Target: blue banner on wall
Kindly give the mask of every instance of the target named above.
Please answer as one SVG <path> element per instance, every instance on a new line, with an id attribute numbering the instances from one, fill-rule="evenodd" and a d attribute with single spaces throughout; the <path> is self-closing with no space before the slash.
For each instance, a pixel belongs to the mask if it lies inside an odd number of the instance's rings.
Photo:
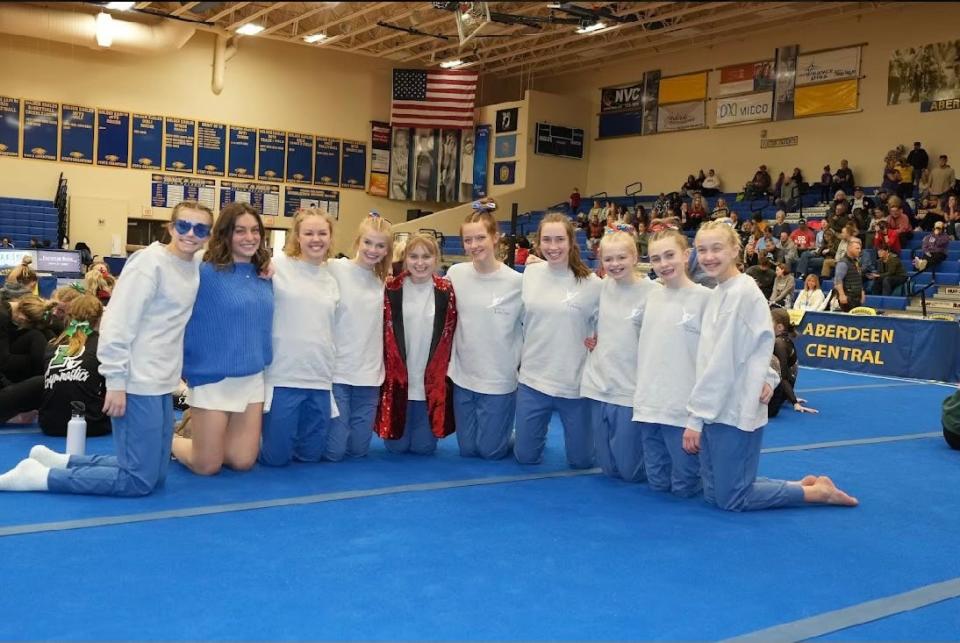
<path id="1" fill-rule="evenodd" d="M 161 161 L 163 145 L 163 117 L 141 114 L 134 114 L 132 126 L 132 140 L 131 167 L 138 169 L 148 169 L 155 170 L 161 168 Z"/>
<path id="2" fill-rule="evenodd" d="M 286 136 L 285 132 L 260 128 L 258 144 L 258 169 L 257 176 L 259 180 L 283 182 L 284 174 L 284 166 L 286 150 Z"/>
<path id="3" fill-rule="evenodd" d="M 290 183 L 313 184 L 314 135 L 290 133 L 287 139 L 286 174 L 286 181 Z"/>
<path id="4" fill-rule="evenodd" d="M 343 148 L 340 185 L 345 188 L 358 189 L 365 189 L 366 165 L 366 144 L 359 141 L 351 141 L 343 140 Z"/>
<path id="5" fill-rule="evenodd" d="M 128 158 L 130 123 L 130 113 L 108 110 L 98 110 L 97 119 L 98 126 L 97 165 L 116 167 L 129 167 Z"/>
<path id="6" fill-rule="evenodd" d="M 487 196 L 487 168 L 489 160 L 489 153 L 491 133 L 491 125 L 481 125 L 476 127 L 474 153 L 472 198 L 477 199 Z"/>
<path id="7" fill-rule="evenodd" d="M 338 187 L 340 182 L 341 144 L 340 140 L 332 138 L 317 137 L 316 144 L 314 183 L 320 185 Z"/>
<path id="8" fill-rule="evenodd" d="M 223 180 L 221 183 L 220 204 L 221 209 L 228 204 L 234 202 L 243 202 L 248 203 L 256 209 L 262 216 L 278 216 L 280 211 L 280 185 L 275 185 Z"/>
<path id="9" fill-rule="evenodd" d="M 196 124 L 194 120 L 168 117 L 165 120 L 165 158 L 164 167 L 166 171 L 193 173 L 194 169 L 194 160 L 196 133 Z"/>
<path id="10" fill-rule="evenodd" d="M 197 131 L 197 174 L 203 175 L 224 176 L 226 165 L 226 126 L 218 123 L 199 121 Z"/>
<path id="11" fill-rule="evenodd" d="M 94 153 L 94 112 L 92 108 L 74 105 L 63 104 L 61 108 L 61 127 L 60 160 L 64 162 L 84 164 L 92 164 Z"/>
<path id="12" fill-rule="evenodd" d="M 960 361 L 957 356 L 960 349 L 960 326 L 955 322 L 880 316 L 854 316 L 836 313 L 806 312 L 799 325 L 795 344 L 800 363 L 807 366 L 912 378 L 956 382 L 960 377 Z"/>
<path id="13" fill-rule="evenodd" d="M 20 99 L 0 96 L 0 156 L 19 156 L 20 152 Z"/>
<path id="14" fill-rule="evenodd" d="M 230 125 L 229 130 L 229 145 L 228 176 L 234 178 L 252 178 L 255 174 L 257 135 L 256 129 Z"/>
<path id="15" fill-rule="evenodd" d="M 607 138 L 621 136 L 641 135 L 643 124 L 642 110 L 635 111 L 619 112 L 607 114 L 601 114 L 599 117 L 599 127 L 598 138 Z"/>
<path id="16" fill-rule="evenodd" d="M 161 207 L 172 208 L 181 202 L 190 200 L 197 201 L 213 210 L 215 206 L 215 180 L 171 175 L 153 174 L 151 178 L 151 202 L 153 207 Z"/>
<path id="17" fill-rule="evenodd" d="M 284 215 L 288 217 L 295 216 L 299 208 L 317 208 L 328 213 L 336 219 L 339 214 L 339 192 L 335 190 L 325 190 L 316 188 L 298 187 L 289 187 L 285 189 L 284 206 Z"/>
<path id="18" fill-rule="evenodd" d="M 40 101 L 24 101 L 23 150 L 23 157 L 37 159 L 53 161 L 57 160 L 59 120 L 59 103 Z"/>

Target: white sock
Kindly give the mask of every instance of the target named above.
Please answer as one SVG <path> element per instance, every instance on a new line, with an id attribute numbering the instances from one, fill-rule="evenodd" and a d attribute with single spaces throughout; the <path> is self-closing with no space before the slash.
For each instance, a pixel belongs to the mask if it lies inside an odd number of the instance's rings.
<path id="1" fill-rule="evenodd" d="M 39 462 L 30 458 L 23 460 L 12 470 L 0 476 L 0 491 L 48 491 L 48 476 L 50 469 Z"/>
<path id="2" fill-rule="evenodd" d="M 39 462 L 49 468 L 67 468 L 69 459 L 69 455 L 56 452 L 43 445 L 35 445 L 31 450 L 29 456 L 30 458 Z"/>

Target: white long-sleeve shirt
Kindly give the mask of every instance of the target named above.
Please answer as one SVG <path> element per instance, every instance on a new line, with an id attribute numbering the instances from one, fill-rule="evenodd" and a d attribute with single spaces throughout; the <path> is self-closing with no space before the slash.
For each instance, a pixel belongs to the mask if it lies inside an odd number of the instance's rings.
<path id="1" fill-rule="evenodd" d="M 456 296 L 458 317 L 448 374 L 454 383 L 463 388 L 482 394 L 497 395 L 512 393 L 517 387 L 520 358 L 523 340 L 522 329 L 523 304 L 521 293 L 523 275 L 502 264 L 493 273 L 479 273 L 471 263 L 465 262 L 451 266 L 446 275 L 453 285 Z"/>
<path id="2" fill-rule="evenodd" d="M 316 265 L 304 260 L 281 255 L 272 259 L 275 272 L 272 280 L 274 290 L 273 361 L 266 371 L 265 378 L 268 386 L 321 390 L 330 390 L 332 386 L 335 361 L 335 345 L 334 336 L 335 316 L 340 297 L 338 285 L 326 265 Z"/>
<path id="3" fill-rule="evenodd" d="M 404 280 L 402 298 L 402 311 L 393 311 L 394 315 L 402 313 L 408 383 L 408 400 L 422 401 L 426 399 L 424 376 L 429 357 L 435 314 L 435 291 L 432 279 L 422 284 L 415 284 L 409 277 Z"/>
<path id="4" fill-rule="evenodd" d="M 825 306 L 825 296 L 822 290 L 818 288 L 813 290 L 804 289 L 798 292 L 796 301 L 794 301 L 792 308 L 796 310 L 802 310 L 821 311 Z"/>
<path id="5" fill-rule="evenodd" d="M 330 272 L 336 280 L 339 288 L 340 300 L 335 319 L 334 336 L 336 355 L 333 382 L 357 386 L 380 386 L 384 379 L 383 346 L 383 327 L 384 285 L 372 270 L 367 270 L 348 258 L 340 258 L 327 263 Z"/>
<path id="6" fill-rule="evenodd" d="M 764 382 L 774 388 L 779 382 L 779 376 L 770 366 L 775 336 L 768 304 L 754 281 L 748 275 L 740 274 L 718 285 L 712 292 L 705 311 L 697 357 L 696 381 L 687 406 L 688 417 L 685 427 L 699 431 L 705 423 L 730 425 L 744 431 L 753 431 L 767 424 L 767 406 L 759 401 Z"/>
<path id="7" fill-rule="evenodd" d="M 107 390 L 125 391 L 137 395 L 160 395 L 172 393 L 177 387 L 182 370 L 185 327 L 191 315 L 199 286 L 199 262 L 181 259 L 170 252 L 165 245 L 155 242 L 146 248 L 136 252 L 127 260 L 102 320 L 97 355 L 100 362 L 99 372 L 105 377 Z"/>
<path id="8" fill-rule="evenodd" d="M 646 277 L 628 284 L 621 284 L 608 276 L 602 280 L 597 327 L 597 345 L 587 357 L 581 384 L 581 397 L 626 407 L 632 406 L 636 377 L 638 340 L 645 309 L 650 293 L 662 287 Z"/>
<path id="9" fill-rule="evenodd" d="M 601 281 L 594 273 L 579 281 L 567 267 L 555 271 L 546 261 L 527 266 L 523 274 L 522 297 L 524 307 L 523 324 L 523 344 L 518 382 L 550 396 L 572 399 L 580 399 L 580 386 L 587 350 L 583 340 L 594 333 L 598 309 Z"/>
<path id="10" fill-rule="evenodd" d="M 677 427 L 685 426 L 688 414 L 686 408 L 696 381 L 696 365 L 704 312 L 713 291 L 698 284 L 683 288 L 659 288 L 648 297 L 639 337 L 636 367 L 637 377 L 633 400 L 633 421 L 662 424 Z"/>

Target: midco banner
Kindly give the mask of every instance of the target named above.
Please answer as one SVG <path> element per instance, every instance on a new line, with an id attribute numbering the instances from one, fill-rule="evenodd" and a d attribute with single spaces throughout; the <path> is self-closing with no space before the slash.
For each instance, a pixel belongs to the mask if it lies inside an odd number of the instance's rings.
<path id="1" fill-rule="evenodd" d="M 772 119 L 772 113 L 773 91 L 716 99 L 716 116 L 715 125 L 721 125 L 760 121 L 768 121 Z"/>

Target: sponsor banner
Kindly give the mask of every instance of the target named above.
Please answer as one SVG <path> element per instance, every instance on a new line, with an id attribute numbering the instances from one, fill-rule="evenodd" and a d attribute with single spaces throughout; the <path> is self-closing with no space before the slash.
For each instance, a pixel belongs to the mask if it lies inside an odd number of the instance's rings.
<path id="1" fill-rule="evenodd" d="M 925 113 L 930 112 L 960 110 L 960 98 L 954 98 L 952 99 L 947 99 L 931 101 L 922 101 L 920 105 L 921 107 L 920 111 Z"/>
<path id="2" fill-rule="evenodd" d="M 716 99 L 716 125 L 722 125 L 758 121 L 768 121 L 772 119 L 772 113 L 773 91 L 759 93 L 733 97 L 721 98 Z"/>
<path id="3" fill-rule="evenodd" d="M 643 102 L 644 84 L 642 81 L 631 85 L 618 87 L 606 87 L 601 89 L 601 113 L 628 110 L 635 110 L 641 108 Z"/>
<path id="4" fill-rule="evenodd" d="M 795 96 L 795 116 L 798 117 L 825 114 L 855 110 L 858 104 L 858 79 L 849 80 L 797 88 Z"/>
<path id="5" fill-rule="evenodd" d="M 707 71 L 697 73 L 660 79 L 658 100 L 661 105 L 668 103 L 680 103 L 698 100 L 705 100 L 707 95 Z"/>
<path id="6" fill-rule="evenodd" d="M 773 75 L 774 61 L 769 60 L 759 62 L 728 66 L 720 69 L 720 77 L 717 89 L 718 96 L 725 96 L 742 93 L 768 91 L 773 89 Z"/>
<path id="7" fill-rule="evenodd" d="M 817 83 L 857 78 L 860 74 L 860 60 L 861 46 L 847 48 L 800 55 L 797 64 L 796 87 Z"/>
<path id="8" fill-rule="evenodd" d="M 666 105 L 660 105 L 658 111 L 657 132 L 663 132 L 700 128 L 705 127 L 705 104 L 702 100 L 689 102 Z"/>
<path id="9" fill-rule="evenodd" d="M 774 112 L 775 120 L 789 120 L 794 118 L 794 99 L 798 49 L 798 45 L 790 45 L 776 49 L 775 108 Z"/>
<path id="10" fill-rule="evenodd" d="M 388 197 L 391 155 L 391 126 L 384 122 L 371 122 L 371 158 L 369 188 L 370 195 Z"/>

